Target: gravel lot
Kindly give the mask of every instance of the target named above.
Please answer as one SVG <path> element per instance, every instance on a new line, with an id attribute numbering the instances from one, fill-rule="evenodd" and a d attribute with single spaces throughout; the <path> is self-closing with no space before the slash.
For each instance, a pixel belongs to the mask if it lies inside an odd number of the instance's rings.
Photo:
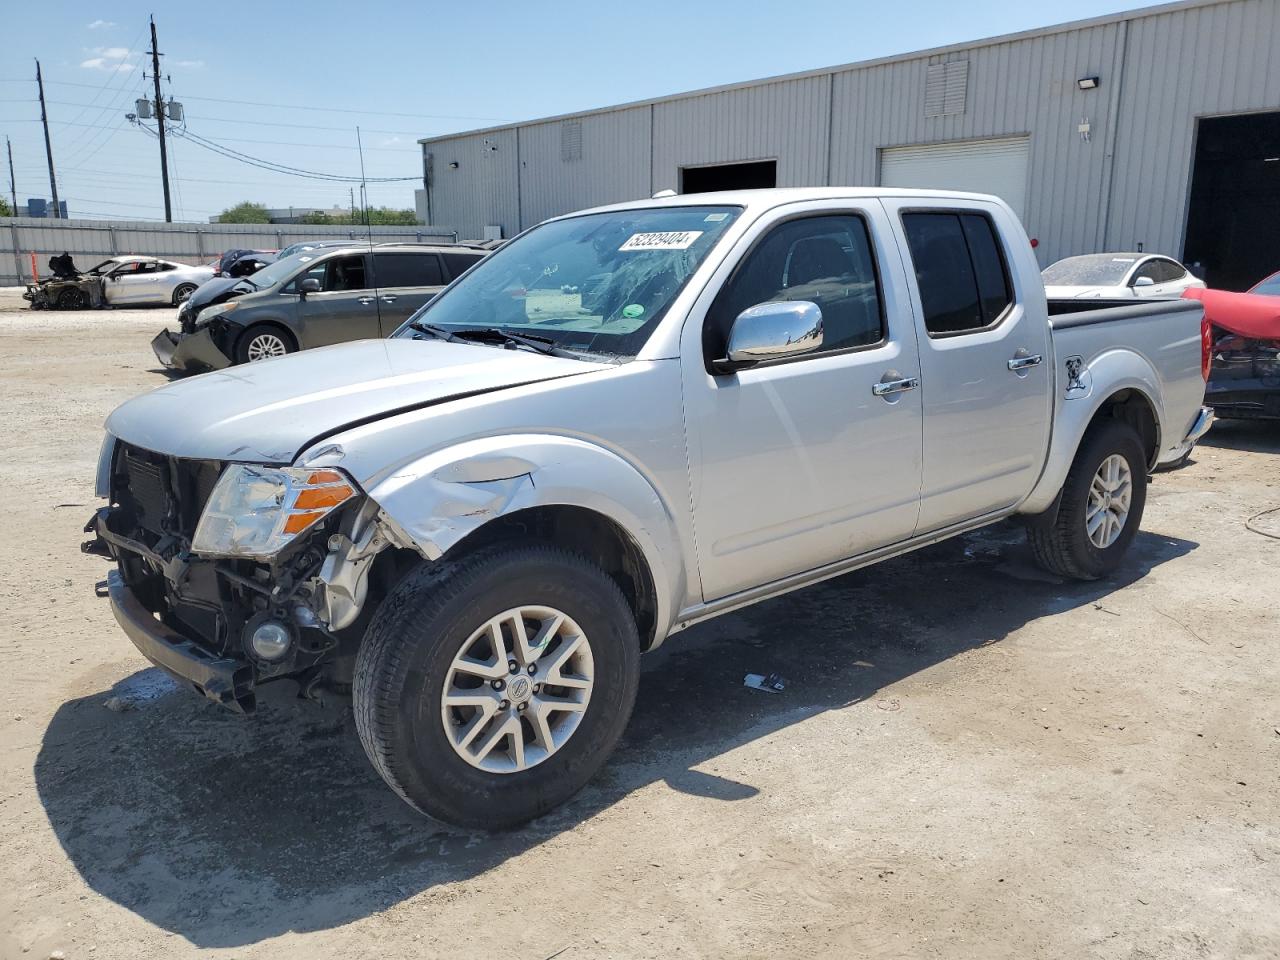
<path id="1" fill-rule="evenodd" d="M 8 428 L 0 481 L 7 498 L 0 549 L 0 654 L 0 957 L 142 958 L 210 955 L 241 958 L 398 957 L 593 957 L 1234 958 L 1280 956 L 1280 710 L 1275 589 L 1280 542 L 1245 530 L 1245 519 L 1280 502 L 1280 425 L 1218 424 L 1186 468 L 1157 477 L 1143 528 L 1122 574 L 1105 584 L 1061 583 L 1032 571 L 1017 528 L 1001 525 L 716 621 L 679 636 L 648 660 L 628 738 L 605 772 L 569 806 L 519 832 L 491 836 L 453 831 L 417 817 L 385 788 L 364 760 L 346 703 L 312 706 L 279 691 L 248 721 L 178 691 L 135 653 L 92 588 L 107 566 L 80 553 L 103 417 L 121 400 L 164 382 L 147 344 L 173 310 L 31 313 L 8 291 L 0 301 L 0 417 Z M 744 689 L 743 674 L 776 671 L 791 681 L 779 696 Z"/>

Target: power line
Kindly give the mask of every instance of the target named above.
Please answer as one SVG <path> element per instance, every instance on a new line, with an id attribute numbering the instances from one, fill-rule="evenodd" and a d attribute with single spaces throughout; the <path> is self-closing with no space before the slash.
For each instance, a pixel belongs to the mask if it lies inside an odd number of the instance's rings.
<path id="1" fill-rule="evenodd" d="M 416 176 L 406 177 L 388 177 L 364 179 L 359 177 L 351 177 L 302 169 L 258 158 L 219 144 L 193 133 L 188 129 L 182 128 L 180 132 L 175 129 L 175 135 L 179 135 L 204 148 L 232 159 L 275 172 L 296 176 L 333 182 L 355 183 L 362 182 L 383 183 L 392 182 L 415 181 L 420 179 Z"/>

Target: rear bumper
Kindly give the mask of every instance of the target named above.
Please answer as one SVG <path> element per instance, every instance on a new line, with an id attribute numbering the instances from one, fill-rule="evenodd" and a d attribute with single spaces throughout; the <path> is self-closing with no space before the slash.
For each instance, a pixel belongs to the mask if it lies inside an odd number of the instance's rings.
<path id="1" fill-rule="evenodd" d="M 1214 410 L 1208 406 L 1202 406 L 1188 433 L 1184 439 L 1184 443 L 1193 444 L 1201 438 L 1210 428 L 1214 420 Z"/>
<path id="2" fill-rule="evenodd" d="M 166 328 L 152 340 L 151 346 L 158 360 L 167 368 L 190 371 L 213 370 L 222 369 L 231 365 L 231 361 L 214 343 L 206 326 L 191 333 L 173 333 Z"/>
<path id="3" fill-rule="evenodd" d="M 1280 384 L 1255 379 L 1216 384 L 1211 378 L 1205 400 L 1219 418 L 1253 419 L 1280 419 Z"/>
<path id="4" fill-rule="evenodd" d="M 149 661 L 211 700 L 238 712 L 251 713 L 255 707 L 254 672 L 248 661 L 217 656 L 157 620 L 136 597 L 125 583 L 118 570 L 108 573 L 108 593 L 113 614 L 123 630 L 138 649 Z"/>

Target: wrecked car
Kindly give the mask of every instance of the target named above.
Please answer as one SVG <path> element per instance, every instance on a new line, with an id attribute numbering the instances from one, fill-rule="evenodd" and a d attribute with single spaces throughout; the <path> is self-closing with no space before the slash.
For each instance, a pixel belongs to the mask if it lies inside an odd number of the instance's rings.
<path id="1" fill-rule="evenodd" d="M 153 351 L 164 366 L 189 371 L 211 370 L 278 357 L 304 349 L 355 340 L 389 336 L 410 315 L 485 254 L 468 248 L 402 244 L 372 245 L 353 242 L 346 246 L 307 251 L 276 261 L 210 296 L 214 302 L 198 311 L 181 311 L 179 332 L 164 330 L 152 340 Z"/>
<path id="2" fill-rule="evenodd" d="M 1072 313 L 1051 316 L 1030 242 L 1009 206 L 995 197 L 918 190 L 811 188 L 654 198 L 555 218 L 529 230 L 472 268 L 388 338 L 334 346 L 175 382 L 125 403 L 109 416 L 96 485 L 105 504 L 90 520 L 85 550 L 116 562 L 103 587 L 120 627 L 146 657 L 213 702 L 248 713 L 262 684 L 291 679 L 305 695 L 351 691 L 358 734 L 372 764 L 392 789 L 419 811 L 455 824 L 493 829 L 523 823 L 568 799 L 600 769 L 626 727 L 638 689 L 640 655 L 696 623 L 1009 517 L 1021 517 L 1035 558 L 1057 576 L 1094 580 L 1116 571 L 1140 527 L 1149 475 L 1162 455 L 1205 431 L 1203 311 L 1197 302 L 1076 303 Z"/>

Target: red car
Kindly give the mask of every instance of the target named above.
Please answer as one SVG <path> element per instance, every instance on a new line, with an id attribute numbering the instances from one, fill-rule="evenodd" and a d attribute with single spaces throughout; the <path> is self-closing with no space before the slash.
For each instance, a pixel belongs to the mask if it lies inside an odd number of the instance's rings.
<path id="1" fill-rule="evenodd" d="M 1183 295 L 1203 301 L 1211 337 L 1211 368 L 1206 387 L 1206 402 L 1219 418 L 1258 419 L 1280 419 L 1280 271 L 1261 281 L 1245 293 L 1216 290 L 1188 290 Z"/>

